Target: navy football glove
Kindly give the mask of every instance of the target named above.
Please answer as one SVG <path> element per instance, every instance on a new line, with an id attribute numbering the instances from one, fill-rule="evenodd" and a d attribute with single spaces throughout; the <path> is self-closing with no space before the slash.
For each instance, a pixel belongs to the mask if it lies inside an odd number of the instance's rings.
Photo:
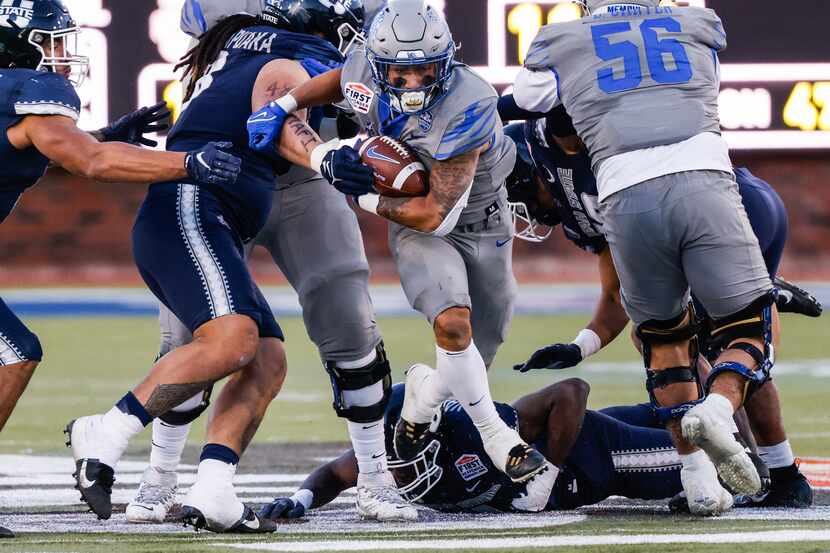
<path id="1" fill-rule="evenodd" d="M 159 142 L 143 137 L 144 134 L 166 130 L 170 125 L 166 122 L 159 122 L 169 118 L 170 112 L 164 100 L 153 106 L 145 107 L 123 116 L 106 127 L 99 130 L 104 142 L 116 141 L 153 147 L 157 146 Z"/>
<path id="2" fill-rule="evenodd" d="M 259 513 L 260 517 L 273 520 L 284 519 L 295 519 L 303 517 L 305 513 L 305 508 L 302 503 L 296 502 L 289 498 L 276 498 L 269 504 L 262 507 Z"/>
<path id="3" fill-rule="evenodd" d="M 186 153 L 185 164 L 188 175 L 198 183 L 217 185 L 231 185 L 235 183 L 240 172 L 242 162 L 240 158 L 225 151 L 233 147 L 231 142 L 211 142 L 199 149 Z"/>
<path id="4" fill-rule="evenodd" d="M 552 369 L 556 370 L 574 367 L 583 360 L 581 350 L 578 345 L 572 343 L 568 344 L 559 343 L 543 347 L 532 354 L 529 360 L 522 364 L 514 365 L 514 369 L 523 373 L 533 369 Z"/>
<path id="5" fill-rule="evenodd" d="M 275 148 L 280 136 L 282 128 L 289 114 L 273 100 L 261 109 L 250 116 L 247 121 L 247 127 L 249 138 L 249 147 L 256 151 L 265 151 L 271 148 Z"/>
<path id="6" fill-rule="evenodd" d="M 349 146 L 344 146 L 337 149 L 333 149 L 324 156 L 320 169 L 322 176 L 339 191 L 344 194 L 356 197 L 369 193 L 375 192 L 373 170 L 363 163 L 357 151 Z"/>

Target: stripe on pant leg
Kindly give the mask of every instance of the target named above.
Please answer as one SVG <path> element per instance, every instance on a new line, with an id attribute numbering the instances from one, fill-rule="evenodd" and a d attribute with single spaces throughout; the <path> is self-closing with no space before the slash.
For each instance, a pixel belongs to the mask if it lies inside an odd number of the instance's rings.
<path id="1" fill-rule="evenodd" d="M 634 450 L 616 451 L 611 452 L 613 464 L 616 471 L 621 472 L 652 472 L 675 469 L 682 464 L 676 449 L 672 448 L 658 448 Z"/>
<path id="2" fill-rule="evenodd" d="M 199 190 L 195 185 L 185 184 L 179 184 L 179 199 L 177 208 L 179 228 L 195 266 L 200 276 L 205 294 L 210 306 L 212 318 L 234 313 L 233 299 L 229 289 L 225 273 L 202 229 L 201 222 L 198 211 Z"/>
<path id="3" fill-rule="evenodd" d="M 26 361 L 26 360 L 20 351 L 12 341 L 7 336 L 0 332 L 0 365 L 10 365 Z"/>

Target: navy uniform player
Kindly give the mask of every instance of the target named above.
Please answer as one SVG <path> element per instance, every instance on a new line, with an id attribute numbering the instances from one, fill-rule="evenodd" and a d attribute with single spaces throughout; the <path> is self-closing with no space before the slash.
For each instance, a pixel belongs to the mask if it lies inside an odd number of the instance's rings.
<path id="1" fill-rule="evenodd" d="M 366 47 L 352 52 L 343 68 L 317 77 L 255 114 L 248 126 L 254 148 L 271 148 L 288 114 L 303 107 L 347 100 L 367 133 L 395 137 L 411 146 L 430 169 L 430 194 L 416 198 L 394 199 L 369 193 L 373 187 L 353 188 L 335 184 L 342 192 L 358 196 L 360 206 L 390 220 L 389 242 L 405 292 L 412 306 L 424 315 L 436 334 L 437 369 L 417 365 L 407 373 L 408 395 L 395 439 L 396 452 L 404 459 L 415 454 L 429 437 L 429 422 L 435 408 L 450 396 L 459 400 L 479 429 L 494 464 L 519 482 L 545 469 L 545 458 L 522 441 L 498 416 L 489 391 L 486 369 L 505 337 L 511 319 L 516 286 L 511 263 L 511 229 L 503 183 L 514 163 L 515 148 L 503 135 L 496 111 L 497 96 L 493 88 L 468 68 L 454 61 L 455 45 L 444 17 L 419 0 L 401 0 L 392 2 L 376 16 L 369 31 Z M 325 148 L 310 157 L 319 160 Z"/>
<path id="2" fill-rule="evenodd" d="M 356 499 L 358 513 L 363 517 L 384 520 L 412 520 L 418 512 L 401 499 L 386 466 L 384 429 L 381 423 L 391 383 L 390 371 L 368 291 L 369 269 L 357 220 L 344 197 L 315 172 L 296 165 L 278 174 L 271 214 L 257 237 L 246 245 L 246 258 L 255 245 L 265 247 L 298 295 L 306 328 L 335 384 L 335 407 L 338 415 L 345 418 L 360 468 Z M 191 423 L 209 406 L 206 394 L 199 394 L 154 421 L 150 464 L 142 477 L 137 496 L 125 509 L 129 522 L 162 522 L 176 501 L 178 467 Z M 352 0 L 341 15 L 316 0 L 295 0 L 274 6 L 281 18 L 276 22 L 282 29 L 309 34 L 321 34 L 346 54 L 364 26 L 359 1 Z M 252 7 L 250 0 L 191 0 L 183 6 L 181 28 L 193 37 L 201 36 L 226 17 L 243 12 L 258 16 L 263 11 L 259 1 Z M 193 340 L 189 331 L 162 303 L 160 309 L 161 355 Z M 342 116 L 320 118 L 317 109 L 311 119 L 323 136 L 345 132 Z M 322 70 L 309 65 L 310 59 L 301 61 L 310 77 Z"/>
<path id="3" fill-rule="evenodd" d="M 76 481 L 84 499 L 101 519 L 111 515 L 110 497 L 114 467 L 132 438 L 154 419 L 223 378 L 231 376 L 214 403 L 196 480 L 182 503 L 185 521 L 218 532 L 271 532 L 275 526 L 263 523 L 236 496 L 232 481 L 240 456 L 249 444 L 267 408 L 282 386 L 286 369 L 282 331 L 244 263 L 243 244 L 256 236 L 269 216 L 277 173 L 288 169 L 290 162 L 274 153 L 264 154 L 247 149 L 247 116 L 277 96 L 286 75 L 308 76 L 298 61 L 310 59 L 322 65 L 341 60 L 341 53 L 323 37 L 280 30 L 264 12 L 261 18 L 243 14 L 230 17 L 206 33 L 183 62 L 190 79 L 181 116 L 168 137 L 167 148 L 172 151 L 188 150 L 216 137 L 228 140 L 245 163 L 235 185 L 194 185 L 191 180 L 175 179 L 152 185 L 138 215 L 132 234 L 137 267 L 151 290 L 192 333 L 194 340 L 157 360 L 147 377 L 105 414 L 79 418 L 67 427 L 77 467 Z M 336 160 L 330 165 L 336 178 L 372 178 L 365 168 Z M 305 152 L 307 135 L 287 132 L 282 139 L 288 152 Z"/>
<path id="4" fill-rule="evenodd" d="M 757 494 L 762 482 L 748 455 L 730 433 L 732 415 L 767 379 L 772 363 L 772 326 L 778 322 L 773 306 L 775 294 L 758 245 L 740 201 L 725 141 L 720 135 L 717 107 L 719 76 L 717 53 L 727 46 L 721 19 L 710 9 L 660 7 L 658 0 L 589 0 L 590 16 L 575 21 L 545 26 L 531 44 L 525 64 L 517 77 L 513 95 L 519 108 L 546 114 L 562 103 L 591 156 L 597 183 L 604 230 L 621 283 L 623 302 L 642 342 L 649 392 L 673 436 L 684 463 L 683 480 L 692 512 L 713 516 L 731 507 L 732 497 L 718 482 L 717 474 L 736 493 Z M 706 396 L 703 400 L 696 370 L 695 321 L 689 306 L 689 285 L 715 322 L 711 336 L 723 349 L 705 385 Z"/>
<path id="5" fill-rule="evenodd" d="M 588 384 L 579 379 L 567 379 L 520 398 L 511 405 L 496 403 L 500 417 L 543 452 L 554 468 L 524 483 L 515 483 L 494 467 L 485 451 L 475 426 L 456 400 L 449 400 L 440 407 L 433 421 L 433 439 L 414 459 L 407 461 L 396 459 L 389 462 L 398 483 L 407 498 L 434 509 L 451 512 L 531 512 L 574 509 L 580 506 L 594 504 L 612 496 L 649 500 L 668 498 L 681 490 L 679 458 L 667 432 L 663 429 L 643 428 L 621 422 L 601 412 L 586 411 Z M 311 507 L 321 507 L 355 484 L 356 465 L 353 453 L 349 451 L 313 471 L 293 496 L 277 498 L 260 512 L 261 516 L 276 519 L 299 518 Z M 399 418 L 404 394 L 403 384 L 397 384 L 386 417 L 387 427 L 393 428 Z M 308 497 L 308 504 L 298 502 L 296 496 Z"/>
<path id="6" fill-rule="evenodd" d="M 516 142 L 519 155 L 516 168 L 507 181 L 511 206 L 524 220 L 524 228 L 517 228 L 517 236 L 541 240 L 536 225 L 543 220 L 549 227 L 561 223 L 565 236 L 581 249 L 597 255 L 602 289 L 592 320 L 570 344 L 553 344 L 536 351 L 528 361 L 515 367 L 522 372 L 539 368 L 562 369 L 574 366 L 614 340 L 628 324 L 628 318 L 620 302 L 620 285 L 596 211 L 597 190 L 589 156 L 572 139 L 572 132 L 561 132 L 560 116 L 510 126 L 504 131 Z M 747 495 L 738 499 L 742 506 L 770 506 L 807 507 L 813 502 L 808 482 L 798 470 L 778 412 L 773 414 L 764 406 L 779 403 L 777 385 L 769 379 L 745 406 L 761 456 L 770 467 L 771 485 L 760 501 L 751 501 Z M 746 168 L 737 168 L 735 172 L 740 194 L 753 230 L 762 246 L 763 256 L 771 277 L 777 282 L 787 282 L 775 277 L 782 256 L 787 234 L 786 211 L 782 201 L 769 184 L 751 174 Z M 646 403 L 637 410 L 616 411 L 611 415 L 639 426 L 657 426 L 660 422 Z M 799 307 L 799 312 L 812 315 L 821 306 L 803 290 L 786 301 L 779 295 L 779 309 L 784 311 Z M 701 335 L 700 348 L 711 359 L 716 358 L 720 351 L 710 351 L 707 341 Z"/>

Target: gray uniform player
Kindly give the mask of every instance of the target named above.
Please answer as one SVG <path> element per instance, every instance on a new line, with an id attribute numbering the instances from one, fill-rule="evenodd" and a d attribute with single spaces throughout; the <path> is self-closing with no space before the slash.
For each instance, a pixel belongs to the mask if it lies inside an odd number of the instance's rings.
<path id="1" fill-rule="evenodd" d="M 503 183 L 515 162 L 515 147 L 505 139 L 497 113 L 497 95 L 493 88 L 466 66 L 454 62 L 455 45 L 443 15 L 418 0 L 392 2 L 374 18 L 365 47 L 351 54 L 343 68 L 315 78 L 256 114 L 248 122 L 253 147 L 266 147 L 277 139 L 282 124 L 289 113 L 312 105 L 345 99 L 368 133 L 390 136 L 411 145 L 430 169 L 430 191 L 426 197 L 395 199 L 341 187 L 341 191 L 359 196 L 359 206 L 390 220 L 389 241 L 407 298 L 434 329 L 437 347 L 436 369 L 418 363 L 407 372 L 407 398 L 395 437 L 396 453 L 406 460 L 422 449 L 429 437 L 429 424 L 435 408 L 451 395 L 460 401 L 481 433 L 484 445 L 495 465 L 520 482 L 546 469 L 545 459 L 499 419 L 489 392 L 486 368 L 504 339 L 511 319 L 516 287 L 511 264 L 511 225 Z M 311 165 L 327 152 L 323 148 L 310 154 Z"/>
<path id="2" fill-rule="evenodd" d="M 732 412 L 767 378 L 771 364 L 772 288 L 757 241 L 745 214 L 731 168 L 727 145 L 720 135 L 717 105 L 719 74 L 717 53 L 727 45 L 721 21 L 711 9 L 660 7 L 657 0 L 608 1 L 591 0 L 589 18 L 543 28 L 530 47 L 526 62 L 517 79 L 514 94 L 518 107 L 544 113 L 563 103 L 592 156 L 606 234 L 622 287 L 622 298 L 642 343 L 650 395 L 673 435 L 684 462 L 683 481 L 693 513 L 716 514 L 731 507 L 731 496 L 718 484 L 714 468 L 736 493 L 756 493 L 761 486 L 757 471 L 730 432 Z M 697 329 L 693 312 L 688 307 L 690 285 L 714 321 L 711 335 L 725 347 L 704 387 L 709 394 L 704 401 L 695 370 Z"/>
<path id="3" fill-rule="evenodd" d="M 335 408 L 340 416 L 347 418 L 353 445 L 361 450 L 364 460 L 361 470 L 364 476 L 358 491 L 358 510 L 361 516 L 386 520 L 410 520 L 418 517 L 415 509 L 405 504 L 388 484 L 383 425 L 373 426 L 385 407 L 386 389 L 384 385 L 389 369 L 368 290 L 369 267 L 356 217 L 341 194 L 331 187 L 316 171 L 295 164 L 287 173 L 279 176 L 271 213 L 259 235 L 244 249 L 247 257 L 257 244 L 268 250 L 277 266 L 298 294 L 307 332 L 317 347 L 335 388 Z M 177 482 L 176 472 L 191 424 L 208 407 L 210 394 L 210 390 L 188 400 L 154 422 L 150 465 L 145 472 L 136 498 L 127 506 L 126 515 L 130 522 L 159 522 L 164 520 L 175 501 Z M 201 36 L 227 16 L 239 13 L 262 14 L 261 0 L 189 0 L 182 9 L 182 30 L 194 37 Z M 160 304 L 161 356 L 191 341 L 192 335 L 170 310 Z M 337 137 L 337 118 L 323 118 L 320 134 Z M 310 505 L 312 498 L 295 498 Z M 309 77 L 301 72 L 298 83 Z"/>

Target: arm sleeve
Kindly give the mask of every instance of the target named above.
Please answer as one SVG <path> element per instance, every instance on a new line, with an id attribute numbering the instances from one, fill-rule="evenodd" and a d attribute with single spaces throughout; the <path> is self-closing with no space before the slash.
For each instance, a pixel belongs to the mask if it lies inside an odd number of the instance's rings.
<path id="1" fill-rule="evenodd" d="M 518 107 L 526 111 L 546 113 L 561 104 L 559 96 L 559 76 L 554 68 L 535 70 L 524 67 L 518 73 L 514 87 L 513 96 Z"/>
<path id="2" fill-rule="evenodd" d="M 28 79 L 23 85 L 14 101 L 14 110 L 17 115 L 59 115 L 68 117 L 75 121 L 79 119 L 81 104 L 79 97 L 68 80 L 61 76 L 53 73 L 44 73 Z"/>
<path id="3" fill-rule="evenodd" d="M 498 116 L 497 101 L 496 97 L 489 97 L 477 101 L 471 104 L 460 113 L 451 119 L 434 154 L 435 159 L 441 161 L 455 157 L 480 147 L 492 139 L 496 132 L 496 126 L 501 124 Z"/>

